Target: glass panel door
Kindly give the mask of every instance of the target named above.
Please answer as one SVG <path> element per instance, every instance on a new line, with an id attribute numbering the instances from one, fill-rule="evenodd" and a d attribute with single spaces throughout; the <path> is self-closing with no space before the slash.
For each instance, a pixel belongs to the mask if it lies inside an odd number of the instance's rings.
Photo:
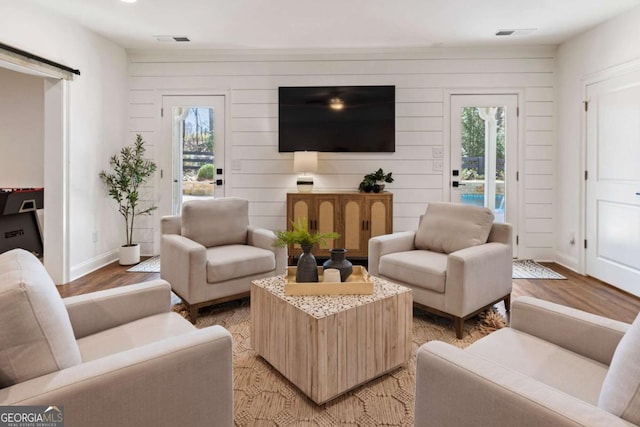
<path id="1" fill-rule="evenodd" d="M 514 227 L 514 236 L 518 235 L 515 229 L 517 204 L 516 200 L 517 190 L 517 155 L 517 95 L 451 95 L 451 186 L 450 197 L 452 202 L 489 207 L 494 213 L 496 222 L 510 222 Z"/>
<path id="2" fill-rule="evenodd" d="M 218 197 L 224 197 L 223 167 L 224 163 L 224 96 L 164 96 L 163 103 L 165 128 L 170 139 L 165 145 L 166 170 L 171 170 L 171 177 L 165 177 L 163 186 L 167 192 L 162 194 L 172 195 L 164 204 L 165 214 L 179 214 L 183 202 L 187 200 Z"/>

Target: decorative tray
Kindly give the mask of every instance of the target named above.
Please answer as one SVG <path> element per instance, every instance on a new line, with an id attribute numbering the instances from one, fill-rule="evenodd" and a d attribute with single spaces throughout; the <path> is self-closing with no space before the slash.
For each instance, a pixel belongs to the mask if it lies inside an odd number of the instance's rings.
<path id="1" fill-rule="evenodd" d="M 319 282 L 303 283 L 296 283 L 295 279 L 296 273 L 296 266 L 291 266 L 287 268 L 287 273 L 285 277 L 284 291 L 286 296 L 315 295 L 350 295 L 373 294 L 373 281 L 366 269 L 362 266 L 353 266 L 353 272 L 345 282 L 323 282 L 323 267 L 318 267 Z"/>

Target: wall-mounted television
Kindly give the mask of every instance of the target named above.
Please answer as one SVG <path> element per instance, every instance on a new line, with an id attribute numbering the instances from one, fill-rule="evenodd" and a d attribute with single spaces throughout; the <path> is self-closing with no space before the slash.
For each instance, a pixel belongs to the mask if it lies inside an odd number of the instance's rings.
<path id="1" fill-rule="evenodd" d="M 321 87 L 279 87 L 279 152 L 308 151 L 331 152 L 395 152 L 395 86 L 323 86 Z"/>

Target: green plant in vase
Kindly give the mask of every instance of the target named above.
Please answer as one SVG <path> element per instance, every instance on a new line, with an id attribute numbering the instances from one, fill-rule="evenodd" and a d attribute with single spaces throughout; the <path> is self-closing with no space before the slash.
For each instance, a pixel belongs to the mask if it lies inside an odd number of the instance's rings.
<path id="1" fill-rule="evenodd" d="M 326 233 L 313 233 L 309 231 L 307 218 L 299 218 L 291 222 L 292 230 L 274 232 L 277 236 L 273 246 L 282 247 L 297 244 L 301 246 L 303 251 L 298 260 L 296 272 L 296 282 L 300 283 L 305 282 L 318 282 L 317 264 L 314 256 L 311 252 L 314 245 L 322 246 L 326 246 L 326 240 L 335 239 L 340 238 L 339 234 L 334 232 Z"/>
<path id="2" fill-rule="evenodd" d="M 365 175 L 362 181 L 359 185 L 359 191 L 366 192 L 372 192 L 377 193 L 384 190 L 385 183 L 392 183 L 394 180 L 392 176 L 392 172 L 386 173 L 380 167 L 378 170 L 372 173 Z"/>

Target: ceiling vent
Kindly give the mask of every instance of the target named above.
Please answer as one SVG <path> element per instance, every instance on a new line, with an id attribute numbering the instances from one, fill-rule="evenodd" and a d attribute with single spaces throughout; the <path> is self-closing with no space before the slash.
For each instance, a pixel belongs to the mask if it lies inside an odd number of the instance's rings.
<path id="1" fill-rule="evenodd" d="M 162 35 L 155 35 L 157 36 L 152 36 L 159 42 L 190 42 L 190 39 L 186 36 L 182 36 Z"/>
<path id="2" fill-rule="evenodd" d="M 533 29 L 503 29 L 499 30 L 494 34 L 497 36 L 502 36 L 523 35 L 527 35 L 532 33 L 537 30 L 535 28 Z"/>

